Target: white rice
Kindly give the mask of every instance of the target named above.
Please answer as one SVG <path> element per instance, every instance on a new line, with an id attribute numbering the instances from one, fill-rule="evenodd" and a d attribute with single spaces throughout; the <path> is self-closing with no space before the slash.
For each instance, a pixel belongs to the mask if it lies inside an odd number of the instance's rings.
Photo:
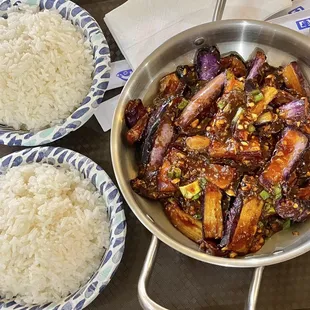
<path id="1" fill-rule="evenodd" d="M 12 168 L 4 175 L 0 176 L 0 296 L 10 299 L 14 297 L 17 302 L 41 304 L 58 300 L 74 292 L 89 279 L 99 266 L 105 248 L 109 243 L 109 225 L 104 201 L 89 180 L 82 178 L 78 171 L 64 168 L 57 168 L 48 164 L 40 164 L 36 163 Z"/>
<path id="2" fill-rule="evenodd" d="M 56 11 L 43 11 L 35 13 L 29 9 L 20 11 L 9 11 L 8 19 L 0 18 L 0 122 L 12 126 L 16 129 L 22 129 L 36 130 L 55 125 L 67 117 L 78 107 L 90 90 L 92 81 L 93 61 L 92 50 L 89 42 L 85 40 L 81 31 L 66 20 Z"/>

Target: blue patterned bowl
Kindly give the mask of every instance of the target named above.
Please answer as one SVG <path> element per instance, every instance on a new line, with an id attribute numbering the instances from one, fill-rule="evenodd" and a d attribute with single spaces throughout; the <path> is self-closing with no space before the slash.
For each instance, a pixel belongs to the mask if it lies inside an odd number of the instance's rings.
<path id="1" fill-rule="evenodd" d="M 104 198 L 107 206 L 110 225 L 110 244 L 103 257 L 100 265 L 95 273 L 87 283 L 77 291 L 59 302 L 45 305 L 19 305 L 13 300 L 5 300 L 0 297 L 0 309 L 37 310 L 57 310 L 81 310 L 92 302 L 105 288 L 114 274 L 121 260 L 124 251 L 126 232 L 126 223 L 122 200 L 120 193 L 104 170 L 98 166 L 90 159 L 80 154 L 70 150 L 58 147 L 37 147 L 15 152 L 0 159 L 0 174 L 6 173 L 9 168 L 16 166 L 23 165 L 35 162 L 45 162 L 55 165 L 70 165 L 82 173 L 86 178 L 90 179 L 93 184 Z"/>
<path id="2" fill-rule="evenodd" d="M 6 18 L 8 8 L 14 5 L 18 6 L 21 2 L 30 5 L 39 6 L 41 10 L 46 9 L 56 9 L 65 19 L 69 20 L 83 31 L 85 37 L 90 41 L 93 51 L 95 66 L 93 74 L 93 82 L 89 92 L 80 105 L 78 109 L 73 112 L 67 119 L 62 120 L 61 124 L 35 132 L 19 133 L 13 132 L 4 132 L 0 130 L 0 144 L 15 146 L 33 146 L 46 144 L 59 139 L 82 126 L 94 113 L 96 109 L 103 101 L 103 96 L 108 85 L 110 74 L 110 55 L 108 46 L 105 38 L 99 26 L 93 17 L 90 16 L 89 13 L 71 1 L 61 0 L 0 0 L 0 18 Z"/>

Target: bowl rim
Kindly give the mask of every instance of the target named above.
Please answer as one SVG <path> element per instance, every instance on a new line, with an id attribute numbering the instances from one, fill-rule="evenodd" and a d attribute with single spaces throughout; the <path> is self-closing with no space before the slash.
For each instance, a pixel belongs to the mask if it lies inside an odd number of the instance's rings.
<path id="1" fill-rule="evenodd" d="M 11 310 L 16 308 L 25 310 L 40 306 L 40 309 L 53 310 L 66 306 L 71 306 L 71 309 L 81 310 L 92 302 L 105 288 L 111 280 L 118 268 L 124 253 L 127 230 L 126 219 L 122 197 L 118 189 L 105 171 L 91 159 L 75 151 L 66 148 L 49 146 L 41 147 L 29 148 L 14 152 L 0 158 L 0 174 L 6 173 L 6 171 L 15 166 L 31 164 L 35 162 L 68 167 L 68 165 L 79 171 L 85 178 L 89 179 L 104 198 L 107 209 L 110 227 L 110 242 L 101 260 L 100 266 L 98 268 L 86 283 L 77 290 L 59 301 L 43 305 L 19 305 L 13 300 L 5 300 L 0 298 L 0 309 L 4 307 Z"/>
<path id="2" fill-rule="evenodd" d="M 111 132 L 111 140 L 110 147 L 111 151 L 112 163 L 116 179 L 124 198 L 128 205 L 139 220 L 147 229 L 161 241 L 177 251 L 183 254 L 200 261 L 225 267 L 246 268 L 252 268 L 271 265 L 286 261 L 297 257 L 309 251 L 310 249 L 310 240 L 301 244 L 290 251 L 274 252 L 274 255 L 251 257 L 251 259 L 235 259 L 219 257 L 206 254 L 190 248 L 175 240 L 166 234 L 140 209 L 139 205 L 131 195 L 131 189 L 128 181 L 123 176 L 119 158 L 121 152 L 119 148 L 122 143 L 122 137 L 120 137 L 124 123 L 123 111 L 127 102 L 125 100 L 130 92 L 129 90 L 135 82 L 139 74 L 143 69 L 148 67 L 149 63 L 160 57 L 164 51 L 172 47 L 175 43 L 179 43 L 184 35 L 195 37 L 199 34 L 209 31 L 210 32 L 221 29 L 226 29 L 234 25 L 263 27 L 273 31 L 277 34 L 279 33 L 292 40 L 296 43 L 308 44 L 308 38 L 302 34 L 282 26 L 262 21 L 242 19 L 230 19 L 207 23 L 196 26 L 182 32 L 172 37 L 166 41 L 151 53 L 138 67 L 133 73 L 123 89 L 119 99 L 117 107 L 114 113 Z"/>
<path id="3" fill-rule="evenodd" d="M 38 6 L 40 10 L 47 9 L 57 10 L 62 17 L 70 21 L 83 32 L 85 38 L 90 42 L 93 53 L 94 65 L 92 76 L 92 83 L 88 92 L 78 107 L 66 118 L 59 121 L 60 123 L 50 127 L 33 132 L 29 131 L 25 132 L 7 131 L 0 131 L 0 144 L 12 146 L 37 146 L 46 144 L 57 140 L 76 130 L 86 123 L 93 115 L 96 109 L 102 104 L 104 94 L 107 89 L 110 77 L 110 51 L 105 37 L 97 21 L 84 9 L 70 0 L 0 0 L 0 17 L 6 17 L 6 12 L 10 7 L 25 4 L 32 6 Z"/>

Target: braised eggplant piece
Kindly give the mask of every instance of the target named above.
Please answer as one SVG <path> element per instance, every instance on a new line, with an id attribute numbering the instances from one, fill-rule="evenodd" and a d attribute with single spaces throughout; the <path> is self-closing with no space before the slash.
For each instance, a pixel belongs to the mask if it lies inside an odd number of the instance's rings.
<path id="1" fill-rule="evenodd" d="M 260 176 L 259 180 L 262 185 L 269 191 L 279 195 L 281 194 L 282 188 L 283 183 L 287 181 L 293 168 L 298 162 L 306 148 L 307 147 L 308 139 L 305 135 L 298 131 L 293 129 L 288 128 L 285 131 L 280 141 L 277 143 L 275 152 L 270 162 Z"/>
<path id="2" fill-rule="evenodd" d="M 310 205 L 309 201 L 300 200 L 296 199 L 291 199 L 285 198 L 287 199 L 282 199 L 278 201 L 275 208 L 278 215 L 284 219 L 289 219 L 295 222 L 302 222 L 306 220 L 306 219 L 310 217 Z"/>
<path id="3" fill-rule="evenodd" d="M 237 196 L 233 204 L 227 212 L 225 221 L 224 230 L 224 234 L 220 244 L 223 247 L 227 247 L 231 242 L 235 233 L 243 206 L 244 199 L 249 196 L 253 196 L 257 195 L 259 191 L 259 187 L 255 178 L 251 176 L 245 175 L 241 181 Z"/>
<path id="4" fill-rule="evenodd" d="M 176 73 L 171 73 L 162 78 L 159 83 L 159 94 L 161 98 L 168 98 L 172 96 L 174 97 L 181 96 L 186 86 L 184 82 L 179 79 Z"/>
<path id="5" fill-rule="evenodd" d="M 136 99 L 134 100 L 130 100 L 127 104 L 125 110 L 125 120 L 126 124 L 129 129 L 135 126 L 139 119 L 140 120 L 147 112 L 147 110 L 140 99 Z"/>
<path id="6" fill-rule="evenodd" d="M 310 134 L 310 124 L 309 103 L 307 99 L 308 98 L 303 97 L 302 99 L 295 100 L 291 102 L 280 107 L 279 106 L 279 110 L 278 114 L 280 118 L 281 119 L 285 121 L 287 125 L 292 126 L 298 127 L 300 131 L 304 132 L 302 133 Z"/>
<path id="7" fill-rule="evenodd" d="M 238 221 L 234 231 L 231 236 L 231 239 L 227 246 L 229 250 L 237 253 L 244 254 L 248 253 L 252 245 L 255 235 L 257 231 L 258 223 L 261 215 L 264 202 L 262 198 L 258 195 L 259 191 L 259 187 L 257 181 L 254 177 L 245 176 L 242 182 L 238 195 L 239 197 L 238 204 L 242 204 Z"/>
<path id="8" fill-rule="evenodd" d="M 296 197 L 302 200 L 310 200 L 310 184 L 309 184 L 305 187 L 303 187 L 299 189 L 296 195 Z"/>
<path id="9" fill-rule="evenodd" d="M 158 128 L 161 121 L 161 119 L 168 107 L 171 101 L 167 99 L 164 103 L 153 111 L 148 122 L 143 139 L 143 142 L 141 148 L 141 162 L 142 164 L 146 164 L 148 163 L 153 144 L 154 136 Z"/>
<path id="10" fill-rule="evenodd" d="M 213 79 L 217 76 L 220 71 L 221 67 L 220 62 L 220 54 L 216 46 L 207 46 L 209 47 L 204 47 L 199 49 L 196 56 L 196 62 L 195 60 L 197 70 L 198 78 L 201 80 L 205 81 L 209 81 Z"/>
<path id="11" fill-rule="evenodd" d="M 278 89 L 277 95 L 275 97 L 271 103 L 272 106 L 276 106 L 277 107 L 295 100 L 296 99 L 298 99 L 298 96 L 294 96 L 290 93 L 284 90 Z"/>
<path id="12" fill-rule="evenodd" d="M 223 234 L 223 221 L 222 202 L 221 204 L 222 198 L 222 194 L 220 190 L 214 184 L 207 183 L 205 190 L 204 196 L 203 207 L 203 217 L 202 221 L 204 238 L 209 239 L 221 239 Z"/>
<path id="13" fill-rule="evenodd" d="M 151 105 L 145 108 L 140 100 L 131 100 L 125 108 L 125 119 L 128 129 L 126 136 L 129 145 L 135 145 L 137 152 L 137 177 L 130 181 L 132 189 L 141 196 L 161 202 L 168 219 L 176 229 L 199 245 L 199 249 L 207 254 L 232 258 L 256 252 L 263 246 L 266 239 L 281 230 L 285 229 L 295 222 L 302 222 L 310 219 L 310 149 L 309 145 L 310 127 L 309 101 L 310 90 L 309 85 L 295 61 L 284 67 L 273 67 L 267 61 L 265 53 L 261 50 L 256 50 L 254 57 L 246 63 L 237 55 L 231 54 L 221 58 L 216 46 L 200 48 L 196 55 L 195 64 L 178 66 L 175 71 L 160 79 L 158 91 Z"/>
<path id="14" fill-rule="evenodd" d="M 210 164 L 210 165 L 205 168 L 204 175 L 206 179 L 220 188 L 225 190 L 230 189 L 233 185 L 233 184 L 237 177 L 237 174 L 236 169 L 227 165 Z"/>
<path id="15" fill-rule="evenodd" d="M 257 229 L 258 222 L 260 217 L 263 205 L 263 201 L 262 201 L 257 197 L 253 197 L 249 198 L 244 198 L 243 204 L 240 216 L 235 232 L 229 245 L 228 244 L 228 249 L 232 251 L 240 254 L 244 254 L 248 253 L 252 245 Z"/>
<path id="16" fill-rule="evenodd" d="M 149 117 L 147 113 L 145 113 L 137 122 L 134 126 L 127 131 L 126 138 L 129 144 L 131 144 L 131 145 L 140 140 L 147 125 L 148 119 Z"/>
<path id="17" fill-rule="evenodd" d="M 158 169 L 160 166 L 163 160 L 163 158 L 167 149 L 173 138 L 174 132 L 174 128 L 171 119 L 167 116 L 169 115 L 165 115 L 159 126 L 158 130 L 157 130 L 155 139 L 153 147 L 150 154 L 149 166 L 150 166 L 154 169 Z"/>
<path id="18" fill-rule="evenodd" d="M 225 141 L 223 141 L 213 140 L 209 148 L 209 156 L 214 159 L 229 159 L 236 160 L 240 145 L 239 144 L 235 139 L 230 138 Z"/>
<path id="19" fill-rule="evenodd" d="M 214 159 L 229 159 L 233 160 L 241 166 L 248 166 L 248 165 L 256 167 L 259 164 L 263 157 L 263 153 L 262 149 L 261 144 L 257 137 L 253 137 L 250 141 L 242 141 L 242 142 L 235 140 L 237 139 L 230 138 L 225 141 L 220 141 L 214 140 L 209 148 L 209 155 Z"/>
<path id="20" fill-rule="evenodd" d="M 221 73 L 216 77 L 206 84 L 207 85 L 203 88 L 192 98 L 179 117 L 176 122 L 176 125 L 184 129 L 202 112 L 215 102 L 215 101 L 219 96 L 222 90 L 224 84 L 225 78 L 225 74 Z"/>
<path id="21" fill-rule="evenodd" d="M 309 111 L 309 105 L 308 101 L 305 97 L 304 99 L 295 100 L 280 107 L 279 108 L 279 117 L 287 121 L 289 125 L 293 125 L 295 121 L 296 122 L 301 122 L 307 119 Z"/>
<path id="22" fill-rule="evenodd" d="M 173 225 L 174 226 L 183 234 L 190 239 L 196 242 L 201 242 L 203 238 L 202 233 L 202 225 L 201 221 L 198 220 L 189 215 L 183 211 L 181 209 L 178 205 L 177 202 L 173 201 L 169 200 L 171 201 L 168 201 L 165 207 L 165 212 L 167 216 Z"/>
<path id="23" fill-rule="evenodd" d="M 304 76 L 298 64 L 294 61 L 295 62 L 292 62 L 284 68 L 283 73 L 284 80 L 286 87 L 294 90 L 299 94 L 302 96 L 307 97 L 309 100 L 310 92 L 310 87 L 308 82 Z"/>
<path id="24" fill-rule="evenodd" d="M 255 81 L 256 83 L 260 83 L 262 79 L 262 68 L 266 60 L 266 56 L 264 52 L 261 50 L 257 50 L 255 56 L 250 62 L 249 64 L 250 70 L 247 77 L 246 78 L 246 84 L 247 84 L 252 81 Z"/>
<path id="25" fill-rule="evenodd" d="M 225 70 L 226 69 L 230 69 L 235 76 L 238 77 L 245 77 L 247 74 L 247 68 L 244 62 L 244 61 L 240 55 L 236 53 L 233 53 L 229 55 L 221 58 L 220 60 L 221 68 Z"/>

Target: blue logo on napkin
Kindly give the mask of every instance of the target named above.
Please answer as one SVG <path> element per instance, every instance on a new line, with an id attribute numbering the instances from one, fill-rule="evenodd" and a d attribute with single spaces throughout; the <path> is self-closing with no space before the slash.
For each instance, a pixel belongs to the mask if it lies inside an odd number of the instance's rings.
<path id="1" fill-rule="evenodd" d="M 304 7 L 300 6 L 299 6 L 294 9 L 288 12 L 288 14 L 296 13 L 301 11 L 305 10 Z"/>
<path id="2" fill-rule="evenodd" d="M 307 19 L 298 20 L 297 19 L 296 24 L 299 30 L 304 30 L 302 29 L 310 28 L 310 18 L 305 18 Z"/>
<path id="3" fill-rule="evenodd" d="M 127 81 L 128 80 L 130 76 L 133 71 L 130 69 L 128 70 L 124 70 L 117 73 L 116 76 L 121 79 L 125 81 Z"/>

